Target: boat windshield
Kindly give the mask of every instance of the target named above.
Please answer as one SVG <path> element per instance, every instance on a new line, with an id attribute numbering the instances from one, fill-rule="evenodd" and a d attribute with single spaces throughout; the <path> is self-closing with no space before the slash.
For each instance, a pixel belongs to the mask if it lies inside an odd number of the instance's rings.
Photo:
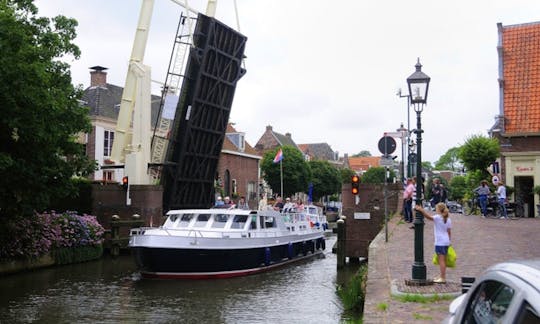
<path id="1" fill-rule="evenodd" d="M 225 214 L 214 214 L 214 221 L 212 225 L 212 228 L 224 228 L 227 222 L 229 215 Z"/>
<path id="2" fill-rule="evenodd" d="M 248 215 L 235 215 L 231 226 L 232 229 L 243 229 L 247 221 L 248 217 Z"/>
<path id="3" fill-rule="evenodd" d="M 194 215 L 192 214 L 183 214 L 181 217 L 178 227 L 184 228 L 188 226 L 190 222 L 194 217 Z"/>
<path id="4" fill-rule="evenodd" d="M 209 214 L 199 214 L 195 223 L 194 227 L 205 227 L 211 215 Z"/>

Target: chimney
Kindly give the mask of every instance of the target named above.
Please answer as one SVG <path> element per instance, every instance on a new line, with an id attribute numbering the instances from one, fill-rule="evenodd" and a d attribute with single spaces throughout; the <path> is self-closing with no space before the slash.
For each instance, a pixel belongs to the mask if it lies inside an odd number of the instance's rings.
<path id="1" fill-rule="evenodd" d="M 108 68 L 100 66 L 94 66 L 89 68 L 93 71 L 90 72 L 91 78 L 91 82 L 90 87 L 103 86 L 105 86 L 107 82 L 106 78 L 107 74 L 108 73 L 104 71 L 108 69 Z"/>
<path id="2" fill-rule="evenodd" d="M 284 135 L 288 138 L 291 138 L 291 133 L 287 133 Z"/>
<path id="3" fill-rule="evenodd" d="M 272 127 L 273 126 L 270 125 L 266 126 L 266 131 L 272 131 Z"/>

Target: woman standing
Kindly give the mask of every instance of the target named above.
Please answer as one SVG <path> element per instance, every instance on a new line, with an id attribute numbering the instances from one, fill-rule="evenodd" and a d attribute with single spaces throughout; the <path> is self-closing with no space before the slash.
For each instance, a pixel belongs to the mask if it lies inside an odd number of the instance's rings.
<path id="1" fill-rule="evenodd" d="M 435 253 L 437 254 L 440 271 L 440 276 L 433 279 L 434 283 L 446 283 L 446 256 L 448 252 L 448 248 L 451 243 L 451 221 L 449 217 L 449 211 L 445 204 L 441 202 L 435 206 L 435 215 L 430 215 L 419 205 L 415 206 L 415 210 L 421 212 L 424 217 L 434 222 L 434 237 Z"/>

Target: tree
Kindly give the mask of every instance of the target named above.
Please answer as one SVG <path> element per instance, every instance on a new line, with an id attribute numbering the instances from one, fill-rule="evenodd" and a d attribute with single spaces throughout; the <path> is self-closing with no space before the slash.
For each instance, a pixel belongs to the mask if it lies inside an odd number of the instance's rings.
<path id="1" fill-rule="evenodd" d="M 456 171 L 462 169 L 462 164 L 458 156 L 460 147 L 451 148 L 439 158 L 439 160 L 435 162 L 434 170 L 449 170 Z"/>
<path id="2" fill-rule="evenodd" d="M 459 151 L 458 156 L 463 162 L 464 166 L 469 170 L 480 170 L 484 175 L 484 177 L 488 177 L 490 173 L 486 170 L 500 154 L 500 150 L 498 140 L 493 138 L 489 138 L 481 135 L 473 135 L 466 140 Z"/>
<path id="3" fill-rule="evenodd" d="M 344 169 L 340 169 L 339 171 L 341 175 L 341 179 L 342 183 L 350 183 L 352 176 L 356 174 L 356 173 L 354 170 L 346 168 L 342 168 Z"/>
<path id="4" fill-rule="evenodd" d="M 363 150 L 358 153 L 351 156 L 353 157 L 368 157 L 372 156 L 370 152 L 366 150 Z"/>
<path id="5" fill-rule="evenodd" d="M 321 197 L 338 193 L 341 191 L 342 184 L 342 180 L 340 172 L 327 161 L 314 160 L 308 162 L 309 165 L 312 172 L 312 178 L 313 188 L 312 195 L 313 201 L 318 201 Z"/>
<path id="6" fill-rule="evenodd" d="M 461 201 L 465 196 L 469 189 L 467 185 L 466 178 L 463 176 L 455 176 L 451 179 L 450 184 L 451 190 L 449 193 L 449 199 L 452 200 Z"/>
<path id="7" fill-rule="evenodd" d="M 364 183 L 380 184 L 385 182 L 385 168 L 383 167 L 370 167 L 361 177 L 361 182 Z M 395 172 L 391 169 L 389 169 L 389 176 L 387 180 L 388 182 L 392 182 L 392 179 L 396 177 Z"/>
<path id="8" fill-rule="evenodd" d="M 261 169 L 264 174 L 264 178 L 274 192 L 280 193 L 281 195 L 290 196 L 297 192 L 307 192 L 312 173 L 309 164 L 305 161 L 301 152 L 293 146 L 282 146 L 283 160 L 279 163 L 274 163 L 273 161 L 279 149 L 279 148 L 274 149 L 265 153 L 261 163 Z M 282 163 L 283 177 L 283 193 L 281 193 L 280 163 Z"/>
<path id="9" fill-rule="evenodd" d="M 429 171 L 433 170 L 433 167 L 430 161 L 422 161 L 422 168 L 425 170 L 429 170 Z"/>
<path id="10" fill-rule="evenodd" d="M 0 2 L 0 94 L 0 217 L 29 215 L 36 211 L 44 210 L 52 199 L 66 199 L 76 192 L 72 179 L 74 175 L 83 176 L 94 170 L 96 164 L 85 156 L 84 147 L 77 142 L 77 134 L 91 131 L 87 110 L 79 104 L 82 91 L 71 84 L 69 65 L 59 60 L 67 56 L 79 58 L 80 50 L 72 42 L 76 35 L 75 28 L 78 22 L 63 16 L 58 16 L 51 19 L 37 16 L 37 9 L 31 0 L 6 0 Z"/>

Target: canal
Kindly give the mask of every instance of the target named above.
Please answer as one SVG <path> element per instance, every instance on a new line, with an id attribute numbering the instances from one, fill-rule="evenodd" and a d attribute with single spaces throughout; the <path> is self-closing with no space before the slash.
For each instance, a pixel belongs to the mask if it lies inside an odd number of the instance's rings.
<path id="1" fill-rule="evenodd" d="M 337 284 L 345 282 L 357 269 L 336 270 L 336 256 L 330 251 L 336 240 L 335 234 L 327 237 L 327 247 L 323 256 L 265 273 L 240 278 L 190 281 L 184 280 L 148 280 L 140 278 L 129 255 L 124 255 L 114 259 L 107 256 L 97 261 L 38 270 L 0 278 L 0 323 L 203 323 L 338 323 L 349 318 L 344 314 L 340 299 L 335 293 Z"/>

